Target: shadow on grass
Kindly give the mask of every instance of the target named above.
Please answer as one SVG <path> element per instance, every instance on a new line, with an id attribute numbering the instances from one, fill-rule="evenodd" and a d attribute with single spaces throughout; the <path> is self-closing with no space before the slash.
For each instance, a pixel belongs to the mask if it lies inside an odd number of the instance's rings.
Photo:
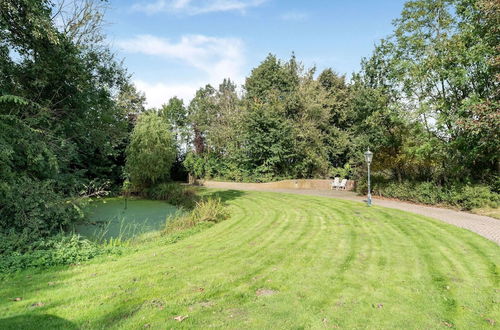
<path id="1" fill-rule="evenodd" d="M 235 190 L 221 190 L 219 191 L 215 191 L 207 192 L 207 193 L 203 195 L 209 198 L 213 198 L 220 199 L 220 200 L 223 204 L 227 204 L 227 202 L 237 199 L 247 194 L 243 191 Z"/>
<path id="2" fill-rule="evenodd" d="M 0 319 L 0 328 L 3 329 L 39 329 L 43 325 L 44 328 L 51 329 L 78 329 L 78 327 L 69 321 L 54 315 L 40 314 L 25 314 L 23 315 L 19 315 L 2 319 Z"/>

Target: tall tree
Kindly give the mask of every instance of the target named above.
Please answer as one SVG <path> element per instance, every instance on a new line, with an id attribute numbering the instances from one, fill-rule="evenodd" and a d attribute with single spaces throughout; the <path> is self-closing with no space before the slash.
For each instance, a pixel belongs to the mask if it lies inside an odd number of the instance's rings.
<path id="1" fill-rule="evenodd" d="M 125 170 L 132 183 L 141 187 L 148 187 L 162 180 L 168 180 L 170 177 L 170 171 L 176 157 L 176 148 L 174 140 L 170 132 L 168 123 L 154 112 L 150 112 L 140 115 L 132 133 L 126 152 L 127 157 Z"/>

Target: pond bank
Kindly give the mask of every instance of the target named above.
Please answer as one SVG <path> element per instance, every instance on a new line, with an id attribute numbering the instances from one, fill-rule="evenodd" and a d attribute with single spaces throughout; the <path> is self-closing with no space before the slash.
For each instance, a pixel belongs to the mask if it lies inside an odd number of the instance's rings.
<path id="1" fill-rule="evenodd" d="M 126 199 L 119 197 L 117 198 L 110 198 L 100 199 L 92 202 L 87 206 L 85 210 L 88 215 L 84 223 L 77 224 L 73 227 L 75 232 L 89 239 L 100 241 L 107 240 L 113 238 L 128 239 L 147 232 L 159 230 L 163 228 L 168 217 L 174 215 L 178 212 L 178 208 L 163 201 L 139 199 Z"/>

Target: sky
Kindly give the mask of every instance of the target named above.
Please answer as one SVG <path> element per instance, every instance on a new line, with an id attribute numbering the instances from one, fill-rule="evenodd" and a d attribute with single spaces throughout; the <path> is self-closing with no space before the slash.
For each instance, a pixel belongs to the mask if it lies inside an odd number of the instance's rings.
<path id="1" fill-rule="evenodd" d="M 393 32 L 392 21 L 398 17 L 403 7 L 404 0 L 218 0 L 111 0 L 106 16 L 106 32 L 112 49 L 128 69 L 137 88 L 145 93 L 148 107 L 159 107 L 174 95 L 188 101 L 193 97 L 196 90 L 208 84 L 217 87 L 224 78 L 229 78 L 240 86 L 253 68 L 258 66 L 270 52 L 285 60 L 289 59 L 293 51 L 306 68 L 316 66 L 319 72 L 328 67 L 348 77 L 360 68 L 361 58 L 370 56 L 374 46 L 379 40 Z"/>

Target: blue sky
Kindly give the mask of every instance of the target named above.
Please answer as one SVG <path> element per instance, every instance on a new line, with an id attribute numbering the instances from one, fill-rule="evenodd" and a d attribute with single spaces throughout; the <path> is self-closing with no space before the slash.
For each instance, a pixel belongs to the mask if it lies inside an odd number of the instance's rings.
<path id="1" fill-rule="evenodd" d="M 111 0 L 106 19 L 108 23 L 106 30 L 110 42 L 118 57 L 124 59 L 125 65 L 133 75 L 133 80 L 139 89 L 145 92 L 149 106 L 159 106 L 175 95 L 189 101 L 196 89 L 208 83 L 217 86 L 225 76 L 241 85 L 252 68 L 258 65 L 270 52 L 283 59 L 288 59 L 293 51 L 306 67 L 316 66 L 320 70 L 329 67 L 342 74 L 349 76 L 358 69 L 361 58 L 370 55 L 374 44 L 392 32 L 392 20 L 398 17 L 403 7 L 404 0 L 375 1 L 371 0 L 318 0 L 314 1 L 282 0 Z"/>

